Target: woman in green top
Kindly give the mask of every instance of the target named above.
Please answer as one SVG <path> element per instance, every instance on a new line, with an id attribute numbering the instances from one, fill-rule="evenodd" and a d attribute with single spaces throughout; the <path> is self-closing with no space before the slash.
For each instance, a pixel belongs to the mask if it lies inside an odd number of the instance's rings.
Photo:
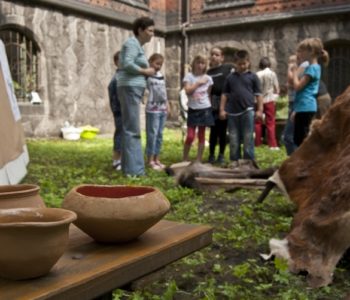
<path id="1" fill-rule="evenodd" d="M 133 32 L 135 36 L 129 38 L 123 45 L 119 57 L 119 61 L 117 81 L 118 96 L 121 104 L 123 128 L 122 143 L 122 170 L 125 175 L 139 176 L 145 174 L 145 168 L 141 142 L 140 115 L 140 106 L 146 85 L 146 76 L 151 76 L 155 74 L 155 69 L 150 67 L 142 45 L 150 41 L 154 34 L 154 23 L 153 19 L 146 17 L 142 17 L 135 20 L 133 26 Z"/>

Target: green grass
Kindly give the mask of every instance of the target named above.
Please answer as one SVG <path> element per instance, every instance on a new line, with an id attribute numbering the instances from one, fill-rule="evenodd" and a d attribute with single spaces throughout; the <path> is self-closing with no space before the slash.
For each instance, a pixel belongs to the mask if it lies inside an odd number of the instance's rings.
<path id="1" fill-rule="evenodd" d="M 222 191 L 207 193 L 175 186 L 173 178 L 168 177 L 165 173 L 147 169 L 148 177 L 131 179 L 125 177 L 111 168 L 112 139 L 98 139 L 87 141 L 66 141 L 59 139 L 31 139 L 27 141 L 30 157 L 28 172 L 24 182 L 38 184 L 41 188 L 41 194 L 48 207 L 59 207 L 64 197 L 72 187 L 83 183 L 110 184 L 152 185 L 158 187 L 167 197 L 173 206 L 166 219 L 189 223 L 208 224 L 214 227 L 213 243 L 208 247 L 174 263 L 163 270 L 163 274 L 159 280 L 139 291 L 115 290 L 114 299 L 262 299 L 343 299 L 349 290 L 350 278 L 346 264 L 341 265 L 335 270 L 334 283 L 330 286 L 314 290 L 308 289 L 304 277 L 293 275 L 287 272 L 283 261 L 262 262 L 258 253 L 268 253 L 268 242 L 271 237 L 282 238 L 288 232 L 295 207 L 277 191 L 272 192 L 262 205 L 255 203 L 260 191 L 243 189 L 233 193 L 226 193 Z M 182 153 L 181 131 L 165 130 L 161 160 L 168 165 L 181 161 Z M 261 168 L 280 164 L 285 158 L 284 151 L 270 151 L 265 145 L 256 149 L 256 160 Z M 195 156 L 195 146 L 190 155 Z"/>

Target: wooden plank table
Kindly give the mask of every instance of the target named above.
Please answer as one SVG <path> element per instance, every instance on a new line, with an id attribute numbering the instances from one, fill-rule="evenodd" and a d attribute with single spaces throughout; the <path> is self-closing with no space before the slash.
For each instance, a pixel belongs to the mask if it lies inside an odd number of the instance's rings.
<path id="1" fill-rule="evenodd" d="M 154 271 L 211 243 L 212 235 L 212 228 L 205 225 L 192 225 L 162 220 L 135 241 L 125 244 L 111 245 L 98 244 L 72 224 L 70 228 L 69 247 L 53 268 L 48 275 L 35 279 L 19 281 L 0 279 L 0 299 L 9 300 L 59 299 L 72 300 L 92 299 L 105 294 L 134 280 Z"/>

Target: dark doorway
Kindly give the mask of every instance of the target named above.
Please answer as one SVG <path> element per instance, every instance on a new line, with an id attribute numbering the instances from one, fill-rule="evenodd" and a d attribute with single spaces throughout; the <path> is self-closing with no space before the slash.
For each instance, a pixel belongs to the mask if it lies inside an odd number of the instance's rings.
<path id="1" fill-rule="evenodd" d="M 325 48 L 328 52 L 330 57 L 330 61 L 328 67 L 324 68 L 323 73 L 323 78 L 325 83 L 327 84 L 328 90 L 333 100 L 342 93 L 350 84 L 350 41 L 342 40 L 336 40 L 325 44 Z"/>
<path id="2" fill-rule="evenodd" d="M 230 47 L 222 47 L 225 58 L 224 61 L 226 63 L 230 63 L 232 64 L 234 60 L 234 56 L 235 54 L 239 49 L 234 48 Z"/>

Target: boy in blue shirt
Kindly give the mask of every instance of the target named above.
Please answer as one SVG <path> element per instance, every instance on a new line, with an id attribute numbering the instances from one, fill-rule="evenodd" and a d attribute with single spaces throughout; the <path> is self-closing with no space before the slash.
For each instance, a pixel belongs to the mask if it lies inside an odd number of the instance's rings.
<path id="1" fill-rule="evenodd" d="M 250 64 L 249 53 L 245 50 L 236 51 L 235 58 L 235 71 L 228 76 L 225 81 L 220 104 L 220 118 L 223 119 L 227 118 L 230 144 L 230 158 L 231 162 L 237 162 L 240 158 L 254 160 L 254 115 L 258 118 L 262 118 L 263 104 L 260 87 L 260 83 L 257 75 L 253 73 L 249 70 Z M 241 154 L 241 144 L 243 144 L 243 158 Z M 258 109 L 254 112 L 255 103 Z"/>

